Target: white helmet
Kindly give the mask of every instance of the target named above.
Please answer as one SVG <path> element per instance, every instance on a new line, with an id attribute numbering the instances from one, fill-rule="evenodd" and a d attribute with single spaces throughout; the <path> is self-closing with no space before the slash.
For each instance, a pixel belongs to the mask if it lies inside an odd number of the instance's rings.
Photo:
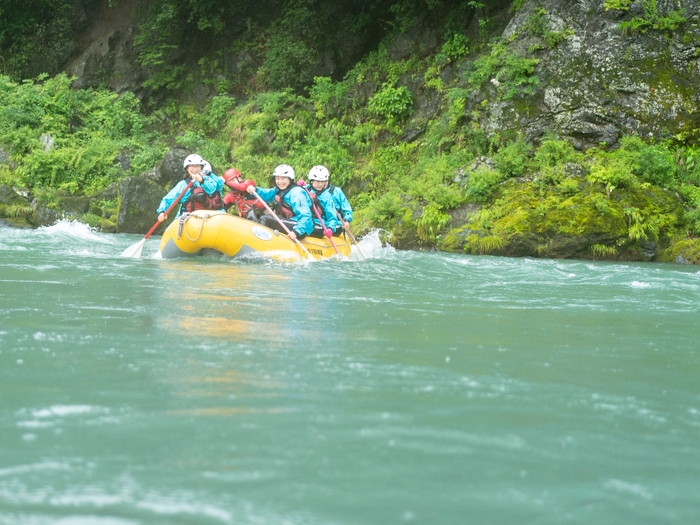
<path id="1" fill-rule="evenodd" d="M 322 165 L 318 165 L 313 167 L 312 167 L 308 174 L 309 180 L 314 181 L 328 181 L 330 176 L 328 169 Z"/>
<path id="2" fill-rule="evenodd" d="M 206 175 L 210 174 L 212 173 L 212 169 L 211 165 L 208 161 L 204 160 L 204 163 L 202 169 L 202 173 Z"/>
<path id="3" fill-rule="evenodd" d="M 272 177 L 287 177 L 294 181 L 295 175 L 294 169 L 290 166 L 286 164 L 281 164 L 276 167 L 273 172 Z"/>
<path id="4" fill-rule="evenodd" d="M 186 169 L 188 166 L 193 165 L 197 165 L 204 166 L 206 161 L 200 156 L 196 154 L 191 154 L 186 157 L 182 166 Z"/>

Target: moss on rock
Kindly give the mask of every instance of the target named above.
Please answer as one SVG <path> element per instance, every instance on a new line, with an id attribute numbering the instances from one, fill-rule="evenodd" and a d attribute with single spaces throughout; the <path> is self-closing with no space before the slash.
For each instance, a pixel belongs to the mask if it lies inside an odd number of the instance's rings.
<path id="1" fill-rule="evenodd" d="M 571 186 L 564 191 L 561 185 L 547 185 L 540 182 L 520 182 L 512 180 L 502 185 L 493 203 L 472 216 L 465 225 L 448 233 L 441 244 L 442 249 L 460 250 L 467 253 L 564 258 L 582 258 L 640 260 L 648 260 L 657 258 L 657 246 L 664 248 L 670 245 L 672 236 L 683 221 L 682 201 L 678 195 L 670 191 L 646 184 L 612 191 L 609 195 L 602 186 L 583 181 L 578 183 L 579 191 L 570 196 Z"/>

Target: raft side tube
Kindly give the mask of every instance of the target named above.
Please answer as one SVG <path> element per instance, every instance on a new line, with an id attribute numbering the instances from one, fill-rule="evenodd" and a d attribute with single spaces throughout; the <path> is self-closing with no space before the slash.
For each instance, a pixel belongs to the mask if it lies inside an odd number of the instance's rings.
<path id="1" fill-rule="evenodd" d="M 186 257 L 194 255 L 204 248 L 214 249 L 229 257 L 243 256 L 258 253 L 264 254 L 275 260 L 287 262 L 306 259 L 306 254 L 286 235 L 255 222 L 219 211 L 210 211 L 200 210 L 187 215 L 168 226 L 161 240 L 161 253 L 164 258 Z M 327 238 L 306 237 L 301 242 L 317 260 L 337 255 Z M 334 240 L 341 255 L 349 257 L 351 252 L 347 238 L 334 236 Z"/>

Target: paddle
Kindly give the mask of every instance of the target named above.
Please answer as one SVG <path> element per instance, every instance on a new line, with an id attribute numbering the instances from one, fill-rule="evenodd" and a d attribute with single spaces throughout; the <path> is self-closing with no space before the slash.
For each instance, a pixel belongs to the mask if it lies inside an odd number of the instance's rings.
<path id="1" fill-rule="evenodd" d="M 316 216 L 319 220 L 323 229 L 323 233 L 327 236 L 330 242 L 336 253 L 336 254 L 340 255 L 339 251 L 337 247 L 332 239 L 332 231 L 328 228 L 323 220 L 319 210 L 314 203 L 309 190 L 307 189 L 304 181 L 298 181 L 297 185 L 305 189 L 311 199 L 312 205 L 312 209 Z"/>
<path id="2" fill-rule="evenodd" d="M 270 213 L 275 219 L 282 227 L 289 236 L 291 233 L 287 227 L 261 197 L 257 193 L 255 190 L 251 190 L 252 187 L 249 187 L 248 191 L 258 199 L 258 201 L 262 203 L 268 213 Z M 314 260 L 313 256 L 310 253 L 300 242 L 295 236 L 293 239 L 302 250 L 310 259 Z"/>
<path id="3" fill-rule="evenodd" d="M 142 240 L 124 250 L 120 255 L 123 257 L 139 258 L 146 240 L 155 230 L 161 223 L 159 220 L 154 225 Z M 180 200 L 193 184 L 195 180 L 191 180 L 185 188 L 165 212 L 166 217 L 168 214 Z"/>
<path id="4" fill-rule="evenodd" d="M 355 238 L 350 230 L 349 226 L 348 228 L 345 228 L 346 231 L 350 236 L 352 240 L 355 244 L 357 248 L 360 255 L 362 256 L 363 260 L 366 260 L 366 257 L 362 251 L 357 240 Z M 341 215 L 337 210 L 336 212 L 338 219 L 342 222 L 340 223 L 344 225 L 344 221 Z"/>

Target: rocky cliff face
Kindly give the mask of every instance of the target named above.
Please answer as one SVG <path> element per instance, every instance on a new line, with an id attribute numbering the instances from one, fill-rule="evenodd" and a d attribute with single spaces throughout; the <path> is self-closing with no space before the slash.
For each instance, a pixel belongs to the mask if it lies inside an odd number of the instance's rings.
<path id="1" fill-rule="evenodd" d="M 466 31 L 471 38 L 479 38 L 479 20 L 489 19 L 507 27 L 501 34 L 509 54 L 533 61 L 537 84 L 531 92 L 504 97 L 504 69 L 496 73 L 470 96 L 465 107 L 465 125 L 472 121 L 491 134 L 520 134 L 533 143 L 549 132 L 568 138 L 579 150 L 604 143 L 614 146 L 621 135 L 632 132 L 644 137 L 659 139 L 696 134 L 700 124 L 700 6 L 695 0 L 637 0 L 630 3 L 599 0 L 526 0 L 515 13 L 510 8 L 511 2 L 491 2 L 473 17 Z M 105 1 L 75 44 L 78 54 L 64 67 L 67 72 L 78 77 L 77 87 L 106 85 L 119 92 L 126 90 L 144 94 L 142 84 L 147 78 L 145 70 L 139 66 L 133 40 L 138 28 L 136 14 L 139 0 L 121 0 L 112 7 Z M 423 56 L 438 50 L 447 21 L 433 18 L 421 20 L 388 44 L 389 55 L 395 61 L 417 52 Z M 406 81 L 414 97 L 417 114 L 406 126 L 406 139 L 411 140 L 419 135 L 426 120 L 436 113 L 440 102 L 433 91 L 418 83 Z M 252 76 L 264 59 L 252 50 L 229 51 L 218 47 L 212 53 L 224 53 L 225 72 L 220 77 L 230 76 L 240 83 L 241 77 Z M 351 39 L 344 32 L 337 47 L 343 51 L 336 57 L 330 50 L 321 54 L 314 74 L 334 74 L 340 65 L 346 71 L 350 64 L 335 64 L 341 57 L 358 56 L 359 51 L 366 48 L 368 41 L 356 35 Z M 474 88 L 458 78 L 478 56 L 472 55 L 445 68 L 443 77 L 458 87 Z M 216 93 L 204 85 L 188 90 L 187 98 L 205 100 Z M 679 13 L 686 20 L 671 31 L 667 22 Z M 610 9 L 615 4 L 627 7 Z"/>
<path id="2" fill-rule="evenodd" d="M 66 73 L 77 78 L 74 86 L 78 88 L 105 86 L 119 93 L 126 91 L 137 93 L 142 92 L 141 85 L 145 79 L 145 73 L 138 63 L 138 54 L 134 46 L 134 37 L 138 30 L 137 17 L 138 0 L 120 0 L 112 5 L 106 0 L 99 4 L 89 22 L 78 34 L 74 45 L 72 57 L 63 68 Z"/>
<path id="3" fill-rule="evenodd" d="M 539 86 L 532 94 L 509 101 L 500 100 L 493 85 L 489 86 L 488 109 L 481 118 L 481 126 L 494 132 L 509 130 L 523 133 L 528 140 L 533 141 L 550 131 L 567 138 L 579 149 L 603 144 L 614 145 L 622 134 L 635 133 L 646 138 L 663 139 L 678 135 L 689 136 L 700 128 L 700 6 L 695 0 L 671 1 L 636 1 L 626 10 L 607 9 L 602 0 L 528 0 L 514 16 L 502 35 L 513 51 L 538 59 L 534 72 L 539 79 Z M 664 17 L 669 18 L 674 13 L 682 12 L 687 20 L 675 31 L 662 29 Z M 624 26 L 635 19 L 647 22 L 635 30 Z"/>

